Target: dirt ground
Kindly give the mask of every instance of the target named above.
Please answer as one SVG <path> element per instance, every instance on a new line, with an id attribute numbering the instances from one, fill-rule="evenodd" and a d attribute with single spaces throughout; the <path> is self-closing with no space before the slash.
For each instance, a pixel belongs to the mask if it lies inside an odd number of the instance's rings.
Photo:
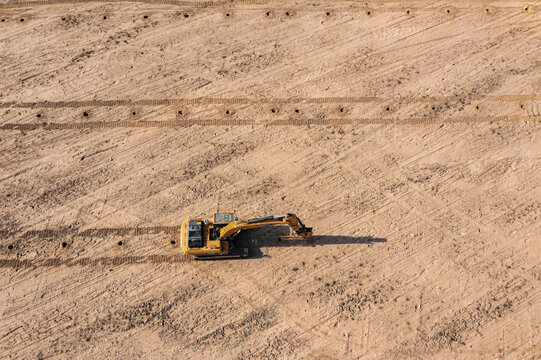
<path id="1" fill-rule="evenodd" d="M 136 358 L 225 359 L 393 359 L 416 358 L 457 359 L 540 359 L 541 349 L 541 2 L 477 1 L 441 2 L 380 0 L 366 3 L 338 0 L 322 2 L 248 0 L 227 2 L 50 0 L 21 2 L 0 0 L 0 358 L 26 359 L 65 358 L 87 359 Z M 251 248 L 249 260 L 195 261 L 183 255 L 178 243 L 180 223 L 188 217 L 211 216 L 214 211 L 236 211 L 241 218 L 294 212 L 315 231 L 313 241 L 293 239 L 283 227 L 247 232 L 238 240 Z"/>

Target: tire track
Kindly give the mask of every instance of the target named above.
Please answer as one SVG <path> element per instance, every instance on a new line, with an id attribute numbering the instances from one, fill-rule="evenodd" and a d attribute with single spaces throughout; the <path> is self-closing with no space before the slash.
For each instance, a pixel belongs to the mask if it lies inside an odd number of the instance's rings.
<path id="1" fill-rule="evenodd" d="M 204 119 L 182 120 L 144 121 L 129 121 L 107 122 L 103 121 L 89 122 L 59 123 L 27 123 L 23 124 L 11 123 L 1 125 L 0 130 L 15 130 L 28 131 L 41 129 L 48 130 L 73 130 L 96 129 L 127 128 L 156 128 L 187 127 L 195 125 L 204 126 L 252 126 L 250 125 L 281 126 L 335 125 L 357 125 L 380 124 L 409 125 L 426 125 L 460 123 L 505 122 L 530 122 L 541 121 L 541 115 L 537 116 L 506 116 L 473 116 L 453 118 L 408 118 L 404 119 L 382 118 L 359 118 L 355 119 L 339 118 L 317 119 L 297 119 L 293 118 L 285 119 L 281 119 L 264 122 L 251 119 Z"/>
<path id="2" fill-rule="evenodd" d="M 541 101 L 541 95 L 531 94 L 526 95 L 481 95 L 459 96 L 424 96 L 418 97 L 410 96 L 395 98 L 369 97 L 364 96 L 360 97 L 334 97 L 308 98 L 270 98 L 262 99 L 240 98 L 218 98 L 208 97 L 189 99 L 181 99 L 183 98 L 131 100 L 127 99 L 107 100 L 63 101 L 16 102 L 0 102 L 0 108 L 74 108 L 128 106 L 161 106 L 184 105 L 226 105 L 249 104 L 265 105 L 284 104 L 294 104 L 298 103 L 309 104 L 336 104 L 380 102 L 385 103 L 396 101 L 403 103 L 408 102 L 416 102 L 427 103 L 451 101 L 500 101 L 504 102 L 525 101 Z"/>
<path id="3" fill-rule="evenodd" d="M 220 1 L 206 1 L 202 2 L 177 0 L 39 0 L 35 1 L 23 1 L 16 3 L 8 3 L 0 4 L 0 9 L 7 9 L 28 7 L 37 6 L 42 6 L 68 4 L 104 3 L 140 3 L 154 5 L 172 5 L 181 7 L 204 8 L 214 8 L 229 7 L 237 5 L 257 5 L 288 4 L 292 3 L 291 1 L 273 0 L 242 0 Z M 371 0 L 370 4 L 390 4 L 404 2 L 401 0 Z M 350 4 L 356 2 L 353 0 L 329 0 L 326 2 L 335 3 L 341 3 Z M 513 0 L 494 0 L 490 3 L 517 3 Z M 486 4 L 486 0 L 470 0 L 471 3 Z M 538 3 L 538 0 L 534 0 L 529 3 Z M 421 0 L 416 0 L 413 2 L 421 2 Z M 405 10 L 401 8 L 400 11 Z"/>
<path id="4" fill-rule="evenodd" d="M 67 259 L 55 258 L 33 259 L 0 259 L 0 268 L 15 268 L 38 267 L 55 267 L 66 266 L 70 267 L 77 266 L 111 266 L 135 264 L 150 264 L 173 263 L 182 263 L 194 261 L 192 257 L 187 255 L 148 255 L 144 256 L 129 256 L 107 257 L 90 258 L 88 257 Z"/>
<path id="5" fill-rule="evenodd" d="M 148 235 L 164 233 L 172 235 L 180 234 L 180 226 L 153 226 L 144 228 L 134 227 L 104 228 L 93 228 L 80 231 L 69 229 L 56 229 L 30 230 L 22 233 L 22 238 L 31 238 L 35 237 L 42 238 L 48 238 L 65 236 L 70 235 L 80 236 L 83 237 L 116 235 L 120 236 L 133 235 L 137 236 L 140 235 Z M 14 236 L 19 232 L 7 230 L 0 230 L 0 236 L 5 237 Z"/>

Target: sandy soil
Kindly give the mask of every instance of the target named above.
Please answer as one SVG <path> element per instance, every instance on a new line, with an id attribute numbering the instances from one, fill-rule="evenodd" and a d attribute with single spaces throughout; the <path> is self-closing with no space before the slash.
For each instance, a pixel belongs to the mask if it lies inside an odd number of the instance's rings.
<path id="1" fill-rule="evenodd" d="M 0 1 L 0 358 L 78 358 L 289 359 L 474 358 L 541 359 L 541 3 L 503 1 L 430 2 L 389 0 L 365 3 L 338 0 L 325 2 L 235 1 L 226 3 L 175 1 L 108 2 L 90 1 Z M 178 245 L 178 225 L 188 216 L 211 216 L 215 210 L 234 210 L 241 218 L 295 212 L 315 232 L 313 241 L 298 241 L 281 227 L 247 233 L 239 240 L 251 248 L 248 260 L 195 261 L 183 255 Z"/>

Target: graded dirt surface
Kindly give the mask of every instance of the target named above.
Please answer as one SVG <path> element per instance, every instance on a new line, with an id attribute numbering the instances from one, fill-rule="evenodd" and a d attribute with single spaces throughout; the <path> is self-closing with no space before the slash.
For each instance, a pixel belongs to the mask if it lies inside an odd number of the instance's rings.
<path id="1" fill-rule="evenodd" d="M 533 359 L 541 356 L 541 2 L 427 2 L 309 2 L 247 1 L 226 3 L 174 1 L 111 2 L 73 1 L 0 2 L 0 358 L 48 358 L 315 359 L 494 358 Z M 315 232 L 312 241 L 294 239 L 284 227 L 247 232 L 238 240 L 250 248 L 250 258 L 243 260 L 195 261 L 181 254 L 178 227 L 186 217 L 211 216 L 215 210 L 234 211 L 242 218 L 295 212 Z"/>

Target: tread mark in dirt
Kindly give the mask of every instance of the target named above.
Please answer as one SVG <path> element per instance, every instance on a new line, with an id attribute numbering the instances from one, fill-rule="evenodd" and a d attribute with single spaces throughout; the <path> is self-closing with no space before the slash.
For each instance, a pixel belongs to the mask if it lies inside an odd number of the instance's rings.
<path id="1" fill-rule="evenodd" d="M 261 99 L 239 98 L 218 98 L 206 97 L 190 99 L 175 98 L 165 99 L 133 100 L 124 99 L 114 100 L 61 101 L 31 102 L 0 102 L 0 108 L 75 108 L 98 107 L 127 106 L 157 106 L 180 105 L 224 105 L 247 104 L 293 104 L 297 103 L 314 104 L 327 104 L 354 103 L 387 102 L 395 100 L 399 100 L 403 103 L 418 102 L 426 102 L 430 103 L 435 102 L 456 101 L 460 100 L 467 101 L 503 101 L 507 102 L 520 101 L 537 101 L 541 100 L 541 95 L 531 95 L 482 95 L 460 96 L 429 96 L 423 97 L 407 96 L 399 98 L 365 97 L 333 97 L 311 98 L 273 98 Z"/>
<path id="2" fill-rule="evenodd" d="M 70 259 L 50 258 L 31 260 L 7 259 L 0 259 L 0 268 L 14 268 L 35 267 L 86 266 L 97 266 L 101 265 L 106 266 L 113 266 L 131 264 L 149 264 L 172 263 L 183 263 L 193 261 L 192 256 L 182 255 L 149 255 L 145 256 L 121 256 L 117 257 L 79 258 Z"/>
<path id="3" fill-rule="evenodd" d="M 408 118 L 404 119 L 382 118 L 369 118 L 347 119 L 343 118 L 333 119 L 287 119 L 275 120 L 265 123 L 260 123 L 256 122 L 252 119 L 221 119 L 191 120 L 143 121 L 96 122 L 62 123 L 49 123 L 39 124 L 31 123 L 21 124 L 13 123 L 1 125 L 0 130 L 15 130 L 28 131 L 41 129 L 48 130 L 71 130 L 94 129 L 129 128 L 156 128 L 187 127 L 195 125 L 204 126 L 239 126 L 262 125 L 273 125 L 282 126 L 286 125 L 295 126 L 320 125 L 353 125 L 376 124 L 415 125 L 447 124 L 456 123 L 508 122 L 530 122 L 541 121 L 541 116 L 470 116 L 468 117 L 435 119 L 423 118 Z"/>
<path id="4" fill-rule="evenodd" d="M 223 1 L 208 1 L 204 2 L 176 0 L 108 0 L 107 2 L 112 3 L 125 2 L 140 3 L 156 5 L 172 5 L 184 7 L 207 8 L 219 8 L 224 6 L 225 2 Z M 38 6 L 43 6 L 61 4 L 101 3 L 106 1 L 102 0 L 39 0 L 35 1 L 23 1 L 15 3 L 0 4 L 0 9 L 5 9 Z M 235 0 L 234 5 L 262 5 L 275 3 L 275 0 Z M 378 9 L 378 12 L 386 11 L 401 12 L 405 9 L 397 7 L 398 8 L 386 8 Z M 403 0 L 377 0 L 372 2 L 381 4 L 401 2 Z M 512 0 L 494 0 L 491 2 L 515 2 Z M 485 4 L 485 0 L 473 0 L 470 2 L 476 2 L 481 4 Z M 524 7 L 512 8 L 522 11 L 524 11 Z M 467 8 L 466 10 L 475 11 L 478 9 Z M 351 0 L 344 0 L 345 3 L 352 2 Z M 436 11 L 442 11 L 438 8 L 432 8 Z M 335 2 L 337 0 L 331 0 L 331 2 Z M 361 10 L 366 10 L 366 8 L 362 8 Z"/>
<path id="5" fill-rule="evenodd" d="M 71 229 L 56 229 L 30 230 L 22 233 L 22 238 L 31 238 L 36 236 L 39 238 L 48 238 L 68 235 L 83 236 L 83 237 L 90 236 L 97 236 L 118 235 L 122 236 L 127 235 L 141 235 L 158 234 L 163 232 L 168 234 L 175 235 L 180 233 L 180 226 L 153 226 L 144 228 L 134 227 L 104 228 L 95 228 L 79 231 Z M 8 237 L 17 235 L 18 231 L 0 230 L 0 236 Z"/>

